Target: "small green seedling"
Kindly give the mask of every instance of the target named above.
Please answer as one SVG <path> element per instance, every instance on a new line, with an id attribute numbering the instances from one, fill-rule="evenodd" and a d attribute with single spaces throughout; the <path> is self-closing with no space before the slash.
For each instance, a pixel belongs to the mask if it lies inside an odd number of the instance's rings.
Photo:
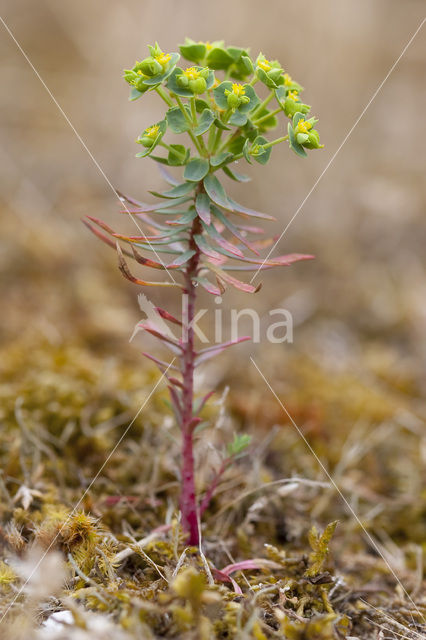
<path id="1" fill-rule="evenodd" d="M 236 182 L 245 183 L 249 179 L 235 170 L 237 160 L 265 165 L 269 160 L 274 146 L 287 141 L 292 152 L 304 158 L 308 150 L 321 148 L 315 117 L 307 117 L 311 107 L 301 101 L 302 87 L 289 76 L 278 61 L 270 61 L 261 53 L 254 60 L 247 49 L 225 45 L 222 41 L 210 43 L 186 39 L 179 53 L 164 53 L 157 44 L 149 47 L 150 55 L 124 72 L 124 78 L 131 87 L 130 100 L 136 100 L 147 94 L 157 93 L 166 104 L 166 113 L 159 119 L 145 127 L 136 142 L 142 147 L 137 157 L 149 157 L 158 164 L 171 188 L 161 193 L 151 192 L 157 200 L 152 204 L 145 204 L 127 196 L 121 196 L 126 212 L 145 227 L 141 235 L 119 235 L 102 221 L 92 217 L 85 224 L 107 244 L 117 249 L 120 270 L 127 279 L 143 287 L 159 286 L 177 288 L 187 301 L 181 319 L 157 307 L 158 314 L 181 331 L 181 338 L 175 339 L 147 320 L 139 326 L 153 335 L 171 350 L 178 364 L 168 364 L 147 353 L 167 378 L 173 410 L 182 434 L 181 493 L 180 507 L 184 531 L 188 534 L 188 544 L 199 544 L 199 517 L 208 505 L 222 473 L 244 452 L 250 441 L 248 436 L 239 436 L 228 446 L 222 466 L 199 506 L 195 491 L 193 446 L 196 427 L 201 421 L 199 415 L 211 393 L 196 401 L 194 394 L 194 372 L 196 367 L 233 345 L 249 338 L 245 337 L 202 349 L 196 349 L 193 326 L 198 286 L 215 296 L 221 296 L 228 287 L 251 293 L 257 292 L 260 287 L 239 279 L 233 273 L 259 272 L 273 267 L 288 266 L 297 261 L 311 259 L 311 255 L 291 254 L 262 259 L 260 251 L 274 244 L 274 240 L 256 239 L 264 231 L 252 222 L 275 219 L 238 203 L 225 192 L 221 179 L 225 176 Z M 156 282 L 140 279 L 129 269 L 127 257 L 148 268 L 165 272 L 169 280 Z M 289 119 L 286 134 L 270 139 L 265 136 L 274 130 L 284 128 L 279 116 Z M 165 167 L 182 167 L 184 179 L 176 180 Z M 168 134 L 182 134 L 182 142 L 167 141 Z M 177 66 L 181 58 L 188 60 L 190 65 Z M 128 248 L 121 248 L 117 240 L 124 242 Z"/>

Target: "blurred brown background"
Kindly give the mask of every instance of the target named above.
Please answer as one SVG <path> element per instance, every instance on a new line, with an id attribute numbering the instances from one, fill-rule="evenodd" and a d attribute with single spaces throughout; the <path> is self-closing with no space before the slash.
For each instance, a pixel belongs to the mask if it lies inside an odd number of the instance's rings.
<path id="1" fill-rule="evenodd" d="M 278 235 L 297 209 L 423 19 L 424 3 L 420 0 L 308 0 L 301 4 L 286 0 L 215 2 L 146 0 L 106 3 L 99 0 L 60 2 L 53 0 L 5 0 L 1 15 L 113 185 L 143 200 L 148 189 L 163 186 L 155 164 L 135 158 L 135 137 L 154 118 L 160 105 L 155 95 L 130 104 L 121 71 L 146 54 L 146 44 L 158 40 L 164 50 L 174 50 L 186 35 L 196 39 L 221 39 L 280 60 L 286 70 L 306 88 L 304 98 L 320 121 L 318 126 L 325 149 L 300 160 L 284 144 L 275 150 L 268 168 L 239 167 L 254 178 L 243 195 L 241 185 L 228 184 L 234 197 L 279 218 L 274 227 Z M 277 252 L 315 252 L 317 261 L 294 266 L 275 276 L 272 271 L 263 274 L 264 287 L 254 303 L 265 311 L 284 303 L 296 318 L 295 345 L 276 348 L 276 353 L 304 351 L 334 367 L 357 366 L 363 375 L 365 350 L 380 345 L 387 365 L 397 374 L 408 364 L 420 395 L 425 391 L 422 373 L 426 354 L 425 183 L 425 73 L 426 29 L 422 28 L 277 247 Z M 111 354 L 128 349 L 128 337 L 139 316 L 134 285 L 125 282 L 117 271 L 115 255 L 90 235 L 79 219 L 86 214 L 98 216 L 119 227 L 118 200 L 5 29 L 1 26 L 0 52 L 1 110 L 1 239 L 0 244 L 2 323 L 1 336 L 4 344 L 26 335 L 55 341 L 82 340 Z M 250 304 L 239 296 L 236 304 Z"/>

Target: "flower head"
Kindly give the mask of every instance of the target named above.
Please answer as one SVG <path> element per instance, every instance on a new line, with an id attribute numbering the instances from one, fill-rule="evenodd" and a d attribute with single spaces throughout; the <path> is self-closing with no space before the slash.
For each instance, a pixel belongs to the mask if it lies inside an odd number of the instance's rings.
<path id="1" fill-rule="evenodd" d="M 295 133 L 309 134 L 308 133 L 311 128 L 312 129 L 313 124 L 309 121 L 307 121 L 303 118 L 301 118 L 295 128 Z"/>

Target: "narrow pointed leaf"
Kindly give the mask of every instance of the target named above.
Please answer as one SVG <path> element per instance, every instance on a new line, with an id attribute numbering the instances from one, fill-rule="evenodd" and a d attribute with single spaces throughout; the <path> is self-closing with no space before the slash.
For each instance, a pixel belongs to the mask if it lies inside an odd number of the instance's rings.
<path id="1" fill-rule="evenodd" d="M 117 242 L 116 248 L 117 249 L 119 269 L 125 278 L 136 284 L 144 286 L 149 286 L 172 287 L 176 286 L 182 288 L 183 288 L 179 283 L 173 282 L 150 282 L 139 279 L 132 275 L 124 258 L 123 253 L 120 247 Z"/>
<path id="2" fill-rule="evenodd" d="M 164 209 L 176 207 L 184 203 L 188 202 L 191 198 L 183 196 L 185 197 L 171 199 L 167 202 L 164 203 L 142 204 L 136 209 L 130 211 L 130 213 L 147 213 L 154 212 L 158 209 L 164 210 Z M 126 212 L 129 213 L 129 211 Z"/>
<path id="3" fill-rule="evenodd" d="M 182 197 L 190 192 L 194 189 L 194 185 L 188 182 L 184 182 L 175 186 L 171 189 L 161 193 L 154 191 L 149 192 L 157 197 L 168 199 L 172 199 Z"/>
<path id="4" fill-rule="evenodd" d="M 242 251 L 237 247 L 223 237 L 217 230 L 213 225 L 207 225 L 204 223 L 202 223 L 204 229 L 209 236 L 220 246 L 228 251 L 232 254 L 242 258 L 244 255 Z"/>
<path id="5" fill-rule="evenodd" d="M 202 276 L 198 276 L 193 279 L 197 282 L 209 293 L 216 296 L 220 296 L 221 295 L 221 291 L 218 286 L 212 283 L 206 278 Z"/>
<path id="6" fill-rule="evenodd" d="M 138 263 L 148 267 L 161 270 L 171 269 L 178 268 L 174 266 L 169 266 L 167 267 L 163 264 L 144 257 L 136 251 L 136 250 L 132 244 L 131 247 L 134 258 Z"/>
<path id="7" fill-rule="evenodd" d="M 168 335 L 164 334 L 155 326 L 148 321 L 138 323 L 138 327 L 146 331 L 166 344 L 169 348 L 172 347 L 172 352 L 179 354 L 182 352 L 182 348 L 180 344 Z"/>
<path id="8" fill-rule="evenodd" d="M 82 222 L 86 225 L 89 230 L 107 245 L 116 250 L 116 242 L 104 234 L 98 229 L 94 225 L 90 224 L 87 220 L 82 219 Z M 130 252 L 126 250 L 122 250 L 124 255 L 134 259 L 134 257 Z"/>
<path id="9" fill-rule="evenodd" d="M 255 247 L 249 242 L 239 230 L 222 212 L 219 208 L 213 206 L 213 212 L 214 214 L 230 232 L 233 235 L 243 243 L 243 244 L 257 255 L 259 255 L 259 253 Z"/>
<path id="10" fill-rule="evenodd" d="M 195 206 L 198 215 L 206 224 L 210 224 L 211 219 L 210 208 L 210 200 L 206 193 L 199 193 L 196 198 Z"/>
<path id="11" fill-rule="evenodd" d="M 254 217 L 273 221 L 277 220 L 273 216 L 263 213 L 257 211 L 246 207 L 234 201 L 230 198 L 228 198 L 229 203 L 230 203 L 232 208 L 228 210 L 243 214 L 249 217 Z"/>
<path id="12" fill-rule="evenodd" d="M 180 321 L 171 314 L 163 309 L 159 307 L 155 307 L 156 312 L 164 319 L 169 321 L 179 326 L 182 326 L 182 322 Z"/>
<path id="13" fill-rule="evenodd" d="M 233 170 L 234 169 L 231 170 L 229 166 L 224 166 L 222 168 L 226 175 L 235 181 L 245 183 L 250 181 L 251 179 L 249 177 L 239 173 Z"/>
<path id="14" fill-rule="evenodd" d="M 245 283 L 232 276 L 230 276 L 228 272 L 223 271 L 215 265 L 211 264 L 205 265 L 218 276 L 223 280 L 235 288 L 242 291 L 249 293 L 255 293 L 259 290 L 259 286 L 254 286 L 248 283 Z"/>
<path id="15" fill-rule="evenodd" d="M 255 559 L 246 560 L 235 563 L 228 565 L 220 571 L 229 577 L 233 573 L 237 571 L 259 569 L 282 569 L 281 565 L 275 562 L 266 559 L 258 558 L 253 558 Z"/>
<path id="16" fill-rule="evenodd" d="M 243 337 L 223 343 L 204 349 L 198 353 L 195 359 L 195 367 L 218 355 L 224 351 L 229 347 L 252 339 L 250 336 L 243 336 Z"/>
<path id="17" fill-rule="evenodd" d="M 212 259 L 222 261 L 221 255 L 216 251 L 209 246 L 206 241 L 202 235 L 196 234 L 194 236 L 194 240 L 201 252 L 205 255 Z"/>
<path id="18" fill-rule="evenodd" d="M 190 249 L 191 250 L 186 251 L 177 257 L 171 264 L 171 266 L 180 266 L 187 263 L 195 254 L 196 253 L 194 250 Z"/>
<path id="19" fill-rule="evenodd" d="M 161 165 L 159 165 L 158 169 L 161 174 L 165 180 L 169 184 L 173 186 L 177 186 L 180 184 L 178 180 L 171 174 Z"/>
<path id="20" fill-rule="evenodd" d="M 163 374 L 166 370 L 170 370 L 179 371 L 178 367 L 172 364 L 163 361 L 158 359 L 150 354 L 145 352 L 142 352 L 143 357 L 144 356 L 155 363 Z"/>
<path id="21" fill-rule="evenodd" d="M 167 225 L 176 226 L 187 225 L 191 223 L 195 218 L 197 214 L 196 215 L 196 211 L 192 209 L 192 210 L 186 212 L 180 217 L 173 220 L 167 220 L 166 223 Z"/>

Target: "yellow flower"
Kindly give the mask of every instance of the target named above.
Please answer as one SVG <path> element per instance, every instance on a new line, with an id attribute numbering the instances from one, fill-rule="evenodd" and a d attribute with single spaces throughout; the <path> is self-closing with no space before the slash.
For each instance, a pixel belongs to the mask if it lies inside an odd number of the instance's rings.
<path id="1" fill-rule="evenodd" d="M 284 75 L 284 85 L 286 86 L 290 86 L 293 82 L 293 81 L 290 75 L 286 73 Z"/>
<path id="2" fill-rule="evenodd" d="M 298 91 L 296 90 L 292 91 L 289 91 L 287 97 L 291 98 L 290 99 L 295 101 L 299 99 Z"/>
<path id="3" fill-rule="evenodd" d="M 155 58 L 163 67 L 164 68 L 170 60 L 171 58 L 171 54 L 161 52 L 160 54 L 155 55 Z"/>
<path id="4" fill-rule="evenodd" d="M 195 80 L 199 78 L 201 74 L 199 70 L 198 70 L 194 67 L 190 67 L 183 71 L 183 75 L 187 77 L 189 81 L 190 80 Z"/>
<path id="5" fill-rule="evenodd" d="M 300 119 L 296 127 L 295 131 L 296 135 L 298 133 L 302 133 L 307 134 L 312 127 L 311 123 L 306 121 L 302 118 L 303 119 Z"/>
<path id="6" fill-rule="evenodd" d="M 208 41 L 202 42 L 204 41 L 199 41 L 198 44 L 204 44 L 208 52 L 209 51 L 213 48 L 213 45 Z"/>
<path id="7" fill-rule="evenodd" d="M 159 126 L 157 125 L 153 125 L 155 126 L 148 127 L 144 132 L 144 136 L 154 139 L 156 138 L 159 132 Z"/>
<path id="8" fill-rule="evenodd" d="M 236 96 L 240 97 L 245 95 L 245 90 L 242 84 L 233 83 L 232 86 L 232 91 Z"/>
<path id="9" fill-rule="evenodd" d="M 258 60 L 257 65 L 259 67 L 265 71 L 266 72 L 270 71 L 272 67 L 270 62 L 265 58 Z"/>

